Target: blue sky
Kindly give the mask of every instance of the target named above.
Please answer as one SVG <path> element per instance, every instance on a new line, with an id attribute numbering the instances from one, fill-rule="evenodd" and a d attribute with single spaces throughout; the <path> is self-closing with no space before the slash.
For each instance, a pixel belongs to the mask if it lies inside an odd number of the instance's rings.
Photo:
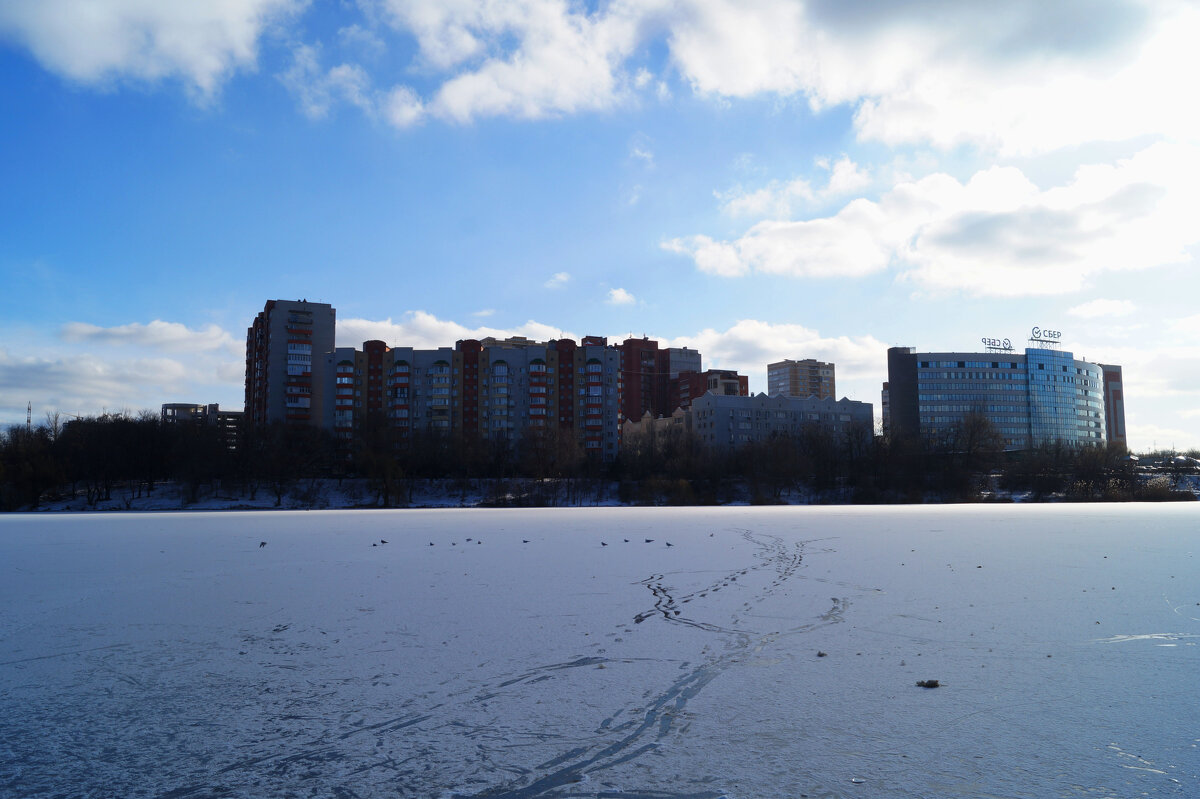
<path id="1" fill-rule="evenodd" d="M 839 394 L 878 404 L 887 346 L 972 351 L 984 336 L 1024 344 L 1031 326 L 1058 329 L 1075 355 L 1124 365 L 1131 447 L 1200 448 L 1200 320 L 1195 263 L 1200 238 L 1200 118 L 1182 87 L 1199 69 L 1200 13 L 1189 3 L 1108 0 L 992 3 L 912 2 L 656 0 L 609 3 L 247 0 L 228 4 L 169 4 L 130 0 L 10 0 L 0 16 L 0 422 L 23 422 L 28 401 L 36 415 L 150 408 L 171 400 L 241 406 L 244 330 L 268 298 L 308 298 L 336 306 L 341 346 L 377 337 L 397 346 L 440 346 L 481 334 L 647 336 L 700 349 L 708 366 L 739 369 L 762 391 L 769 360 L 812 357 L 836 362 Z"/>

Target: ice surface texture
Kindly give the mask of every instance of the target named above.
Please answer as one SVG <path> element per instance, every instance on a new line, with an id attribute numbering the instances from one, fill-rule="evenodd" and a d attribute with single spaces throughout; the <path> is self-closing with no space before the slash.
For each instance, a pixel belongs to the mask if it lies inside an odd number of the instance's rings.
<path id="1" fill-rule="evenodd" d="M 1200 651 L 1200 506 L 1173 505 L 369 511 L 5 516 L 0 519 L 0 796 L 229 797 L 699 797 L 1200 796 L 1200 732 L 1194 710 Z"/>

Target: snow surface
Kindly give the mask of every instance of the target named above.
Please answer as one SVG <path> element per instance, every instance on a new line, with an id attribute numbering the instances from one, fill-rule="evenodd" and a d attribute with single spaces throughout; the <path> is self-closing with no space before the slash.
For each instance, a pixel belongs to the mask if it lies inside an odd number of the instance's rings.
<path id="1" fill-rule="evenodd" d="M 1031 505 L 906 507 L 641 508 L 88 514 L 34 514 L 0 517 L 0 795 L 7 797 L 630 797 L 637 799 L 812 797 L 1200 797 L 1200 724 L 1195 710 L 1200 661 L 1199 507 L 1188 505 Z"/>

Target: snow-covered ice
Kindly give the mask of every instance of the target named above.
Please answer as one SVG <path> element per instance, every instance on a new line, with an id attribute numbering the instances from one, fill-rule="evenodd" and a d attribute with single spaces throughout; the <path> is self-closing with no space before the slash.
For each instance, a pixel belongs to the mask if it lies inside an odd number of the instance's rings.
<path id="1" fill-rule="evenodd" d="M 631 797 L 637 799 L 799 797 L 1200 797 L 1200 728 L 1195 705 L 1200 666 L 1200 506 L 1188 505 L 1062 505 L 891 507 L 657 508 L 16 515 L 0 518 L 0 795 L 16 797 Z"/>

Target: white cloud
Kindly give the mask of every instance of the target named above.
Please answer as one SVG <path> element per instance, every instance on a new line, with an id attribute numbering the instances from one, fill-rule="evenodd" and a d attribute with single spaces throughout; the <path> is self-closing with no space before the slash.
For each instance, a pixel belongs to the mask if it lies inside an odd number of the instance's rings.
<path id="1" fill-rule="evenodd" d="M 804 277 L 859 277 L 899 266 L 901 278 L 927 291 L 959 291 L 979 295 L 1004 296 L 1049 295 L 1079 290 L 1097 273 L 1150 267 L 1186 261 L 1188 248 L 1200 241 L 1200 232 L 1189 221 L 1200 200 L 1200 152 L 1185 145 L 1160 142 L 1117 164 L 1082 166 L 1067 184 L 1041 190 L 1015 167 L 995 167 L 978 172 L 964 184 L 942 173 L 897 185 L 878 200 L 855 199 L 831 216 L 798 221 L 770 220 L 759 222 L 733 242 L 718 242 L 704 236 L 670 239 L 662 247 L 692 257 L 700 270 L 724 276 L 740 276 L 756 272 Z"/>
<path id="2" fill-rule="evenodd" d="M 698 268 L 702 271 L 724 277 L 738 277 L 750 273 L 750 267 L 741 257 L 736 246 L 725 242 L 718 242 L 705 235 L 695 235 L 684 238 L 677 238 L 665 241 L 660 245 L 663 249 L 693 258 Z"/>
<path id="3" fill-rule="evenodd" d="M 645 166 L 649 167 L 653 167 L 654 163 L 654 154 L 652 150 L 649 137 L 644 134 L 638 133 L 631 140 L 629 148 L 630 158 L 642 161 Z"/>
<path id="4" fill-rule="evenodd" d="M 238 70 L 253 70 L 256 64 L 258 40 L 267 27 L 288 17 L 304 4 L 298 0 L 242 0 L 238 2 L 148 2 L 144 0 L 8 0 L 0 5 L 0 35 L 25 44 L 45 68 L 72 81 L 98 86 L 122 79 L 152 82 L 178 77 L 198 100 L 211 99 L 228 76 Z"/>
<path id="5" fill-rule="evenodd" d="M 1175 76 L 1196 71 L 1198 63 L 1194 45 L 1200 17 L 1189 4 L 1170 2 L 1063 2 L 1050 5 L 1032 0 L 1016 0 L 1001 4 L 920 2 L 877 4 L 815 0 L 803 4 L 782 0 L 699 0 L 682 5 L 669 21 L 668 43 L 675 66 L 698 94 L 719 97 L 747 97 L 768 94 L 804 96 L 816 110 L 842 103 L 856 107 L 855 123 L 861 137 L 891 144 L 928 142 L 944 149 L 968 142 L 1012 152 L 1041 152 L 1082 141 L 1127 139 L 1142 134 L 1197 129 L 1196 122 L 1174 95 Z"/>
<path id="6" fill-rule="evenodd" d="M 880 385 L 885 378 L 887 345 L 870 335 L 829 337 L 821 336 L 819 332 L 797 324 L 777 324 L 745 318 L 725 330 L 705 329 L 694 335 L 671 338 L 668 346 L 695 348 L 703 354 L 705 368 L 735 369 L 750 378 L 751 391 L 766 392 L 766 365 L 779 360 L 813 358 L 835 364 L 838 395 L 874 404 L 878 410 Z"/>
<path id="7" fill-rule="evenodd" d="M 458 122 L 499 115 L 533 119 L 614 108 L 654 89 L 661 100 L 670 97 L 671 87 L 655 74 L 674 73 L 698 95 L 720 100 L 768 95 L 804 98 L 816 110 L 841 104 L 853 110 L 858 137 L 892 144 L 930 143 L 945 150 L 968 142 L 1008 153 L 1043 152 L 1088 141 L 1121 141 L 1145 135 L 1200 136 L 1198 117 L 1177 95 L 1178 76 L 1200 71 L 1200 11 L 1192 4 L 1170 0 L 1065 0 L 1049 5 L 1039 0 L 984 4 L 922 0 L 866 5 L 845 0 L 617 0 L 594 9 L 565 0 L 374 0 L 361 6 L 369 23 L 344 25 L 335 34 L 341 46 L 373 59 L 384 44 L 374 26 L 385 24 L 417 41 L 417 59 L 409 69 L 434 83 L 428 95 L 394 95 L 388 120 L 405 127 L 425 114 Z M 292 18 L 305 0 L 248 0 L 201 3 L 167 3 L 144 0 L 10 0 L 0 6 L 0 35 L 25 44 L 46 68 L 75 81 L 99 85 L 125 78 L 152 82 L 180 78 L 198 98 L 210 98 L 233 72 L 254 69 L 263 32 Z M 348 72 L 334 78 L 343 94 L 373 83 L 394 85 L 395 74 L 367 81 Z M 647 63 L 647 54 L 662 46 L 670 64 Z M 324 105 L 319 98 L 304 106 L 312 113 Z M 379 112 L 384 101 L 372 95 L 370 106 Z"/>
<path id="8" fill-rule="evenodd" d="M 388 346 L 427 349 L 451 347 L 459 340 L 491 337 L 502 338 L 520 336 L 539 341 L 574 336 L 561 330 L 532 320 L 515 328 L 468 327 L 453 321 L 443 320 L 425 311 L 409 311 L 397 322 L 390 318 L 380 321 L 361 319 L 337 319 L 337 346 L 360 348 L 364 340 L 383 340 Z"/>
<path id="9" fill-rule="evenodd" d="M 748 192 L 739 186 L 726 192 L 715 194 L 722 202 L 722 211 L 729 216 L 786 219 L 791 218 L 795 206 L 805 207 L 821 205 L 830 201 L 865 189 L 871 182 L 870 174 L 844 154 L 832 167 L 826 158 L 817 159 L 816 166 L 830 173 L 825 187 L 815 188 L 806 178 L 796 177 L 789 181 L 772 181 L 765 187 Z"/>
<path id="10" fill-rule="evenodd" d="M 1136 311 L 1136 306 L 1130 301 L 1124 300 L 1097 299 L 1068 309 L 1066 313 L 1073 316 L 1087 319 L 1105 317 L 1113 317 L 1128 316 Z"/>
<path id="11" fill-rule="evenodd" d="M 306 45 L 298 45 L 293 52 L 293 61 L 288 70 L 279 76 L 281 81 L 298 100 L 304 113 L 311 118 L 316 119 L 326 117 L 334 103 L 344 102 L 355 106 L 370 114 L 374 114 L 377 102 L 370 78 L 361 66 L 350 64 L 341 64 L 324 71 L 320 64 L 320 52 L 318 48 Z"/>
<path id="12" fill-rule="evenodd" d="M 544 284 L 545 288 L 555 289 L 563 287 L 570 281 L 571 277 L 569 273 L 565 272 L 558 272 L 551 276 Z"/>
<path id="13" fill-rule="evenodd" d="M 436 116 L 465 123 L 478 117 L 508 115 L 530 119 L 611 107 L 624 92 L 617 68 L 635 47 L 638 19 L 643 12 L 618 4 L 601 15 L 574 9 L 562 0 L 485 0 L 481 2 L 424 3 L 413 0 L 382 0 L 389 20 L 395 28 L 413 33 L 417 40 L 421 58 L 433 69 L 457 72 L 443 82 L 427 105 Z"/>
<path id="14" fill-rule="evenodd" d="M 629 292 L 622 288 L 613 288 L 608 293 L 607 303 L 611 305 L 632 305 L 636 303 L 636 298 Z"/>
<path id="15" fill-rule="evenodd" d="M 672 89 L 659 75 L 673 72 L 699 96 L 722 100 L 770 95 L 805 98 L 812 108 L 849 107 L 860 138 L 891 144 L 929 143 L 945 149 L 968 143 L 1011 153 L 1037 153 L 1090 141 L 1122 141 L 1149 134 L 1197 138 L 1200 118 L 1177 94 L 1178 76 L 1200 71 L 1200 8 L 1172 0 L 1013 1 L 997 4 L 917 0 L 869 5 L 845 0 L 617 0 L 594 9 L 565 0 L 374 0 L 361 6 L 369 23 L 342 26 L 335 34 L 342 47 L 372 57 L 384 44 L 373 25 L 385 24 L 417 41 L 417 60 L 408 70 L 433 82 L 428 96 L 392 93 L 390 121 L 404 127 L 426 114 L 459 122 L 500 115 L 533 119 L 613 108 L 642 96 L 650 85 L 664 101 Z M 199 98 L 210 98 L 236 70 L 253 70 L 263 32 L 289 21 L 305 0 L 248 0 L 201 3 L 152 2 L 148 0 L 9 0 L 0 6 L 0 35 L 24 44 L 46 68 L 77 82 L 99 85 L 126 78 L 151 82 L 178 77 Z M 395 74 L 368 80 L 346 71 L 332 79 L 352 97 L 367 84 L 393 85 Z M 647 63 L 647 54 L 662 46 L 670 64 Z M 318 90 L 308 112 L 324 107 Z M 370 106 L 379 113 L 384 101 L 372 95 Z"/>
<path id="16" fill-rule="evenodd" d="M 134 323 L 110 327 L 103 327 L 81 322 L 74 322 L 64 325 L 61 332 L 62 338 L 69 342 L 130 346 L 178 352 L 221 352 L 232 355 L 244 355 L 244 342 L 234 338 L 230 333 L 215 325 L 194 329 L 178 323 L 155 320 L 147 324 Z"/>
<path id="17" fill-rule="evenodd" d="M 337 32 L 338 41 L 344 47 L 358 51 L 364 55 L 372 57 L 380 55 L 386 51 L 386 46 L 381 38 L 374 32 L 358 24 L 341 27 Z"/>
<path id="18" fill-rule="evenodd" d="M 385 117 L 394 127 L 403 129 L 412 126 L 421 120 L 425 114 L 425 108 L 415 91 L 405 86 L 395 86 L 386 96 L 383 107 Z"/>

